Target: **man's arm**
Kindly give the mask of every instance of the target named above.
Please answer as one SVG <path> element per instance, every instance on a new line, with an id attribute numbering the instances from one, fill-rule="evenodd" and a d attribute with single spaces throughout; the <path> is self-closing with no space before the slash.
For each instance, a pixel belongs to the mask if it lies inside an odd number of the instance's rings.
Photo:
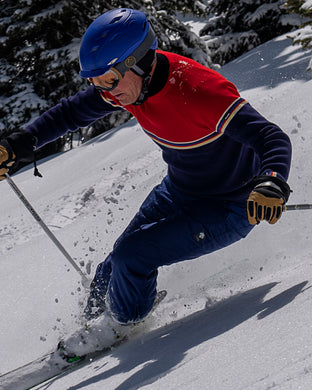
<path id="1" fill-rule="evenodd" d="M 64 135 L 69 131 L 76 131 L 79 127 L 84 127 L 89 125 L 98 119 L 122 108 L 120 107 L 115 107 L 104 101 L 97 90 L 91 85 L 87 90 L 79 92 L 71 97 L 64 99 L 58 104 L 44 113 L 35 121 L 25 128 L 25 130 L 33 135 L 37 140 L 36 149 Z"/>
<path id="2" fill-rule="evenodd" d="M 6 139 L 0 140 L 0 180 L 4 179 L 5 175 L 15 163 L 23 162 L 31 162 L 34 158 L 34 150 L 64 135 L 69 131 L 74 131 L 81 127 L 89 125 L 98 119 L 113 112 L 121 109 L 121 107 L 113 106 L 103 100 L 98 92 L 92 85 L 86 90 L 78 93 L 71 97 L 64 99 L 58 104 L 44 113 L 36 120 L 24 129 L 12 133 Z"/>
<path id="3" fill-rule="evenodd" d="M 254 187 L 247 201 L 247 212 L 249 223 L 253 225 L 258 224 L 261 220 L 265 220 L 272 224 L 276 223 L 281 216 L 285 205 L 288 200 L 291 191 L 286 181 L 288 178 L 290 168 L 292 147 L 289 137 L 276 125 L 268 121 L 248 104 L 245 104 L 238 112 L 231 121 L 226 130 L 227 134 L 236 140 L 243 143 L 253 149 L 258 156 L 260 161 L 260 167 L 259 174 L 254 178 L 253 183 Z"/>
<path id="4" fill-rule="evenodd" d="M 288 178 L 290 168 L 292 147 L 289 137 L 275 124 L 266 119 L 249 104 L 245 104 L 236 114 L 231 120 L 226 129 L 226 134 L 237 141 L 250 147 L 259 156 L 260 162 L 260 170 L 259 175 L 274 175 L 286 181 Z"/>

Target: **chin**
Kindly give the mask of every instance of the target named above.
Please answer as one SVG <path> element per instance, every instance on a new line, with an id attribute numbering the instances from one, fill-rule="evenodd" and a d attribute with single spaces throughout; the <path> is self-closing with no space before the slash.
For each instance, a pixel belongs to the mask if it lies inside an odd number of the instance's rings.
<path id="1" fill-rule="evenodd" d="M 122 99 L 120 100 L 119 98 L 119 102 L 124 106 L 130 105 L 134 103 L 135 103 L 135 101 L 127 99 Z"/>

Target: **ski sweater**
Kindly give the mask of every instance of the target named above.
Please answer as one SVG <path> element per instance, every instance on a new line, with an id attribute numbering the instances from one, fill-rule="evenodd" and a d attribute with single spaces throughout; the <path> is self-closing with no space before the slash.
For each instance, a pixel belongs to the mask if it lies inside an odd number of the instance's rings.
<path id="1" fill-rule="evenodd" d="M 149 98 L 141 105 L 128 105 L 123 107 L 118 100 L 108 92 L 99 92 L 92 86 L 70 98 L 64 99 L 56 106 L 44 113 L 34 122 L 25 129 L 38 138 L 38 147 L 63 135 L 68 131 L 74 131 L 116 110 L 125 109 L 134 115 L 144 131 L 162 150 L 164 159 L 168 165 L 168 175 L 175 186 L 182 192 L 191 196 L 212 198 L 216 197 L 228 200 L 242 200 L 247 198 L 253 186 L 252 179 L 258 175 L 275 175 L 287 181 L 290 167 L 291 146 L 288 136 L 276 125 L 268 121 L 253 108 L 246 100 L 242 98 L 234 85 L 218 73 L 192 60 L 173 53 L 157 51 L 157 65 L 149 89 Z"/>

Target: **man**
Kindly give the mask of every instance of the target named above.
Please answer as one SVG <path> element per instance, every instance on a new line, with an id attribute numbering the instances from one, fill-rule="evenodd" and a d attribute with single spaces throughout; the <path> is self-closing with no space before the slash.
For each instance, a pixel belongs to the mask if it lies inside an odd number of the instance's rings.
<path id="1" fill-rule="evenodd" d="M 80 51 L 81 76 L 91 81 L 89 88 L 66 99 L 43 114 L 23 131 L 15 132 L 0 143 L 0 175 L 4 178 L 12 163 L 32 159 L 33 150 L 63 135 L 68 131 L 74 131 L 114 111 L 125 109 L 135 116 L 145 132 L 158 144 L 168 165 L 168 175 L 149 195 L 134 218 L 115 244 L 111 253 L 97 268 L 85 313 L 88 319 L 95 318 L 105 311 L 121 324 L 140 321 L 152 310 L 156 294 L 157 267 L 196 258 L 224 247 L 246 236 L 259 221 L 265 220 L 272 224 L 277 222 L 291 191 L 286 181 L 290 170 L 291 145 L 288 137 L 279 127 L 265 119 L 240 96 L 235 86 L 220 75 L 190 59 L 172 53 L 156 50 L 157 42 L 153 31 L 144 14 L 138 11 L 123 8 L 110 11 L 97 18 L 88 28 L 82 40 Z"/>

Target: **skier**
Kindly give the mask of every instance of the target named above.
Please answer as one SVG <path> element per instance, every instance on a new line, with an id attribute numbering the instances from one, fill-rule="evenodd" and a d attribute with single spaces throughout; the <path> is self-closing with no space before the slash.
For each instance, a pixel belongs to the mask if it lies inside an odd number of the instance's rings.
<path id="1" fill-rule="evenodd" d="M 100 16 L 90 25 L 82 39 L 80 50 L 81 76 L 89 80 L 91 86 L 71 97 L 62 99 L 60 103 L 43 114 L 24 129 L 15 132 L 0 142 L 0 175 L 3 180 L 14 163 L 33 160 L 34 150 L 70 131 L 75 131 L 110 113 L 125 109 L 135 116 L 143 130 L 162 150 L 163 159 L 168 165 L 168 173 L 161 183 L 152 190 L 129 225 L 119 238 L 107 259 L 98 265 L 85 312 L 87 319 L 95 318 L 105 311 L 118 323 L 124 324 L 142 321 L 152 309 L 156 295 L 157 270 L 161 266 L 196 258 L 223 248 L 246 236 L 262 219 L 274 224 L 279 220 L 291 190 L 286 182 L 290 170 L 291 146 L 288 136 L 276 125 L 268 121 L 241 96 L 234 85 L 216 72 L 192 60 L 173 53 L 157 50 L 157 40 L 150 23 L 142 12 L 123 8 L 109 11 Z"/>

